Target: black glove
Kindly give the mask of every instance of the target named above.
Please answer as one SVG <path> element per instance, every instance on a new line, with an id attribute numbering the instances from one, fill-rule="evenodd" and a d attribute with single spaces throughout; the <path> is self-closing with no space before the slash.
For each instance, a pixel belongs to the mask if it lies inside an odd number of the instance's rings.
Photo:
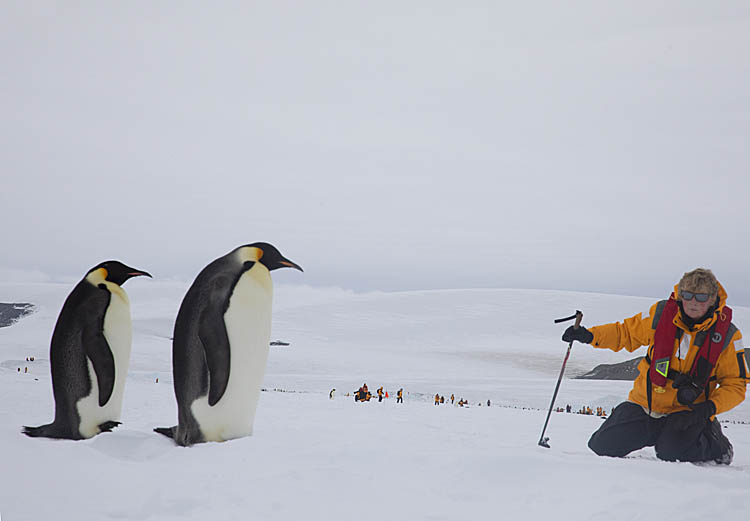
<path id="1" fill-rule="evenodd" d="M 694 405 L 690 405 L 691 411 L 682 411 L 669 415 L 673 428 L 677 430 L 686 430 L 697 425 L 705 425 L 711 416 L 715 414 L 716 408 L 712 401 L 708 400 Z"/>
<path id="2" fill-rule="evenodd" d="M 576 340 L 582 343 L 590 344 L 593 340 L 593 334 L 584 327 L 580 326 L 576 329 L 573 325 L 567 328 L 562 337 L 563 342 L 571 342 Z"/>
<path id="3" fill-rule="evenodd" d="M 714 403 L 710 400 L 706 400 L 697 404 L 693 404 L 689 405 L 693 413 L 702 418 L 702 420 L 706 421 L 712 416 L 716 413 L 716 407 Z"/>

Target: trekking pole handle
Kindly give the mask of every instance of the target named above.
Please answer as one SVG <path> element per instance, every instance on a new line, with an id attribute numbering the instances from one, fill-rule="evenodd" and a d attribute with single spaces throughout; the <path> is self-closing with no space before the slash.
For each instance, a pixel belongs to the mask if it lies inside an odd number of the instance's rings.
<path id="1" fill-rule="evenodd" d="M 575 314 L 568 317 L 553 320 L 555 324 L 569 321 L 575 319 L 574 329 L 578 329 L 582 320 L 583 316 L 582 312 L 578 309 Z"/>
<path id="2" fill-rule="evenodd" d="M 582 312 L 578 309 L 576 312 L 576 318 L 574 324 L 574 329 L 578 329 L 581 323 L 583 316 Z"/>

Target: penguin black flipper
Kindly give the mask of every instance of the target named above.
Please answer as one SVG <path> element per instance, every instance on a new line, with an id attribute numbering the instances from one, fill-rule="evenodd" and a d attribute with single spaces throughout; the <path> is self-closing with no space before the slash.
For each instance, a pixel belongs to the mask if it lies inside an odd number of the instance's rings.
<path id="1" fill-rule="evenodd" d="M 208 402 L 210 406 L 214 406 L 223 396 L 227 388 L 231 366 L 231 350 L 224 316 L 229 307 L 232 294 L 237 283 L 244 272 L 252 268 L 255 262 L 249 261 L 243 263 L 241 270 L 233 276 L 217 276 L 211 281 L 212 290 L 208 293 L 213 296 L 201 314 L 198 332 L 198 336 L 203 346 L 209 374 L 209 389 Z"/>
<path id="2" fill-rule="evenodd" d="M 84 330 L 83 335 L 83 342 L 84 348 L 87 358 L 91 360 L 98 381 L 99 395 L 99 406 L 102 407 L 108 402 L 113 392 L 115 380 L 115 363 L 114 358 L 106 339 L 100 331 L 88 330 Z"/>
<path id="3" fill-rule="evenodd" d="M 104 313 L 111 297 L 110 292 L 105 290 L 100 292 L 96 299 L 90 299 L 94 301 L 106 298 L 107 302 L 104 306 L 99 305 L 95 306 L 87 305 L 89 309 L 84 311 L 91 313 L 98 312 L 102 316 L 95 323 L 99 324 L 95 327 L 85 327 L 82 332 L 82 343 L 86 356 L 92 363 L 97 378 L 99 391 L 99 406 L 103 407 L 109 400 L 113 392 L 115 381 L 115 363 L 113 354 L 103 332 Z"/>
<path id="4" fill-rule="evenodd" d="M 201 315 L 198 335 L 204 350 L 209 374 L 209 387 L 208 402 L 210 406 L 214 406 L 222 397 L 227 387 L 230 371 L 230 346 L 221 308 L 217 306 L 210 306 Z"/>

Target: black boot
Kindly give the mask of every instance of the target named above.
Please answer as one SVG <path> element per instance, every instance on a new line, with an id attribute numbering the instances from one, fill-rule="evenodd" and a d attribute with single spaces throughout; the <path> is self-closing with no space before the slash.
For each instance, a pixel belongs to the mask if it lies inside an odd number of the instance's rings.
<path id="1" fill-rule="evenodd" d="M 714 460 L 717 464 L 723 464 L 727 465 L 731 464 L 733 457 L 733 447 L 727 437 L 723 434 L 721 426 L 718 420 L 714 419 L 714 421 L 710 423 L 706 430 L 706 433 L 711 443 Z"/>

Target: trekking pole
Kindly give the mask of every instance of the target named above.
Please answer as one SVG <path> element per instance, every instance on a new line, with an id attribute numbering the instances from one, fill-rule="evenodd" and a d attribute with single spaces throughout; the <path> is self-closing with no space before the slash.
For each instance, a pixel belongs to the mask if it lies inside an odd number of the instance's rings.
<path id="1" fill-rule="evenodd" d="M 566 364 L 568 360 L 573 343 L 573 340 L 569 344 L 560 372 L 552 399 L 546 419 L 538 444 L 539 445 L 546 448 L 550 448 L 550 445 L 548 444 L 549 438 L 544 436 L 550 417 L 559 389 L 564 372 Z M 574 330 L 579 328 L 583 315 L 581 311 L 577 310 L 575 314 L 569 317 L 554 320 L 554 323 L 560 323 L 575 319 Z"/>

